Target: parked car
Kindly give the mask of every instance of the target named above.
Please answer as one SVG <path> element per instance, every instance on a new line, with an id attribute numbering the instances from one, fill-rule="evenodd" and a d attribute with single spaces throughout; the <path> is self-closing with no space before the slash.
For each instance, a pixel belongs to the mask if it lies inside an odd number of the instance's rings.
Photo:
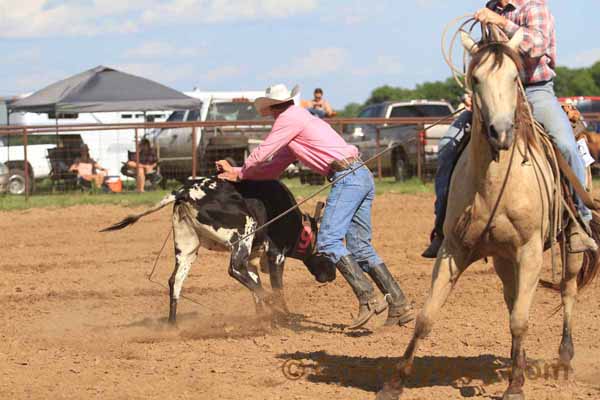
<path id="1" fill-rule="evenodd" d="M 365 161 L 390 145 L 394 149 L 381 157 L 382 170 L 383 176 L 394 176 L 397 181 L 408 179 L 416 173 L 419 148 L 423 149 L 421 154 L 423 163 L 422 165 L 424 173 L 433 174 L 437 166 L 437 155 L 439 139 L 446 133 L 452 120 L 447 123 L 441 124 L 425 131 L 420 129 L 418 125 L 391 125 L 385 124 L 378 126 L 369 124 L 351 125 L 345 130 L 343 135 L 346 140 L 359 148 L 362 157 Z M 451 115 L 455 111 L 450 103 L 443 101 L 414 100 L 405 102 L 388 102 L 372 105 L 359 112 L 359 118 L 429 118 L 440 119 Z M 378 169 L 376 160 L 367 165 L 373 170 Z M 380 132 L 380 147 L 377 146 L 377 127 Z"/>
<path id="2" fill-rule="evenodd" d="M 7 166 L 1 162 L 0 163 L 0 194 L 4 194 L 6 193 L 8 189 L 9 177 L 9 170 Z"/>

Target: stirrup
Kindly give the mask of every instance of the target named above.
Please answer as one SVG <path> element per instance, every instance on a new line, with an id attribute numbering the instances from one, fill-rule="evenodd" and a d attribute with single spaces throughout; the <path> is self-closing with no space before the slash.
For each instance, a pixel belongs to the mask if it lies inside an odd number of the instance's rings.
<path id="1" fill-rule="evenodd" d="M 595 252 L 598 251 L 598 246 L 594 239 L 588 235 L 585 231 L 579 224 L 580 223 L 575 222 L 568 238 L 568 252 L 572 254 L 582 253 L 587 251 L 591 251 Z"/>

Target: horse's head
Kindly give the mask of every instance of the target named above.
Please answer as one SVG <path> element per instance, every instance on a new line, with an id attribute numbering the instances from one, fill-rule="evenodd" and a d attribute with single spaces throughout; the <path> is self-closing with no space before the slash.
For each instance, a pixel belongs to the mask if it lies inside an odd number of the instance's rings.
<path id="1" fill-rule="evenodd" d="M 469 85 L 473 92 L 473 104 L 475 112 L 478 112 L 487 133 L 487 139 L 495 152 L 509 149 L 514 141 L 514 131 L 515 117 L 518 105 L 518 81 L 521 69 L 521 59 L 518 52 L 519 46 L 523 39 L 523 33 L 520 29 L 509 42 L 494 42 L 487 44 L 479 45 L 467 34 L 463 32 L 462 37 L 463 46 L 471 53 L 472 59 L 467 77 Z"/>

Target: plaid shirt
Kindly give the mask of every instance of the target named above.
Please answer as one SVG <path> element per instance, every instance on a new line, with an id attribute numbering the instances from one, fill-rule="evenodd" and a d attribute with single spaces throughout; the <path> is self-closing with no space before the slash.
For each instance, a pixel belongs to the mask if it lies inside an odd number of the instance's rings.
<path id="1" fill-rule="evenodd" d="M 524 29 L 524 39 L 520 46 L 520 50 L 524 54 L 525 84 L 529 84 L 551 80 L 556 76 L 555 69 L 557 55 L 554 17 L 550 12 L 545 0 L 510 0 L 507 6 L 503 8 L 498 0 L 487 2 L 486 7 L 504 16 L 509 21 L 503 31 L 511 38 L 520 27 Z"/>

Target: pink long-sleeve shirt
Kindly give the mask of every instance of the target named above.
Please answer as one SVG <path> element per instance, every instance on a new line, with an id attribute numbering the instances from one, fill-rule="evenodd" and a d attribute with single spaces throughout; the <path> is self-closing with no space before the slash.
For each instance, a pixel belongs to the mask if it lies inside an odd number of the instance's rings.
<path id="1" fill-rule="evenodd" d="M 257 180 L 268 180 L 278 178 L 288 165 L 297 160 L 301 162 L 316 173 L 326 176 L 330 174 L 330 165 L 332 161 L 345 159 L 358 156 L 358 149 L 354 146 L 347 144 L 343 138 L 327 123 L 316 117 L 303 108 L 295 105 L 289 108 L 276 119 L 271 131 L 262 144 L 252 152 L 245 162 L 244 166 L 238 169 L 240 179 Z"/>

